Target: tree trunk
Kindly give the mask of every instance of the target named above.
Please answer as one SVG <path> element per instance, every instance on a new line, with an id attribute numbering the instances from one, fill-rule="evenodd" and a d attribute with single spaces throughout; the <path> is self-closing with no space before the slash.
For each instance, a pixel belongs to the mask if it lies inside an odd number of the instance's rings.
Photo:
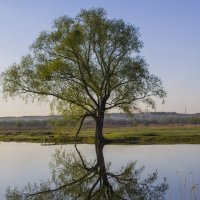
<path id="1" fill-rule="evenodd" d="M 108 97 L 104 98 L 103 99 L 100 103 L 98 109 L 98 111 L 96 119 L 96 127 L 95 140 L 96 140 L 95 142 L 100 144 L 103 143 L 109 143 L 112 141 L 110 140 L 109 140 L 105 138 L 104 139 L 103 132 L 104 119 L 105 111 L 105 107 L 107 98 Z"/>
<path id="2" fill-rule="evenodd" d="M 103 185 L 101 186 L 104 192 L 103 198 L 104 197 L 106 199 L 113 199 L 110 197 L 113 197 L 113 190 L 112 186 L 109 182 L 107 175 L 106 167 L 104 159 L 103 150 L 104 144 L 100 143 L 102 144 L 95 144 L 96 149 L 97 161 L 98 170 L 100 181 L 100 183 Z"/>
<path id="3" fill-rule="evenodd" d="M 98 114 L 97 118 L 96 119 L 96 129 L 95 138 L 97 143 L 104 143 L 105 139 L 103 135 L 103 131 L 104 117 L 104 111 L 100 111 Z"/>

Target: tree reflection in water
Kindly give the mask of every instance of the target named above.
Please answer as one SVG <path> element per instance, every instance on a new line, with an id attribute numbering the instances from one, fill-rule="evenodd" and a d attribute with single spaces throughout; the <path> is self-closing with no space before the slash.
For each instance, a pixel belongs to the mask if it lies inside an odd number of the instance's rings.
<path id="1" fill-rule="evenodd" d="M 80 153 L 76 146 L 75 146 L 77 154 L 73 153 L 68 154 L 64 151 L 57 150 L 50 165 L 52 174 L 51 180 L 37 184 L 28 184 L 21 190 L 8 188 L 6 194 L 6 200 L 61 200 L 76 199 L 80 200 L 95 199 L 100 200 L 135 199 L 148 199 L 157 200 L 164 199 L 164 195 L 168 187 L 165 180 L 163 182 L 156 185 L 155 182 L 157 179 L 157 172 L 151 174 L 145 179 L 141 180 L 141 173 L 145 167 L 140 168 L 139 170 L 135 169 L 135 162 L 132 162 L 123 167 L 117 172 L 113 173 L 110 169 L 110 164 L 105 164 L 103 153 L 103 145 L 95 145 L 97 159 L 92 162 L 88 162 Z"/>

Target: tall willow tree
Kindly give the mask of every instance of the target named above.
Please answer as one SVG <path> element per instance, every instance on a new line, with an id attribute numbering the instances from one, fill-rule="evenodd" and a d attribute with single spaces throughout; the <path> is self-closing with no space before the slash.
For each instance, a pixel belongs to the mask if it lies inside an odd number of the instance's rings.
<path id="1" fill-rule="evenodd" d="M 163 88 L 161 80 L 156 76 L 149 73 L 145 60 L 138 55 L 143 43 L 139 39 L 138 29 L 122 20 L 108 19 L 104 10 L 98 9 L 82 10 L 74 19 L 66 16 L 58 18 L 54 23 L 51 31 L 46 31 L 42 32 L 30 48 L 30 53 L 22 58 L 20 64 L 14 64 L 6 71 L 2 75 L 3 93 L 8 96 L 18 96 L 32 98 L 37 98 L 41 100 L 49 98 L 55 106 L 65 114 L 79 114 L 81 125 L 85 118 L 89 116 L 95 120 L 96 124 L 96 132 L 95 137 L 98 142 L 105 142 L 102 131 L 104 119 L 104 114 L 111 109 L 117 108 L 129 113 L 140 101 L 154 107 L 155 103 L 152 97 L 164 98 L 166 94 Z"/>

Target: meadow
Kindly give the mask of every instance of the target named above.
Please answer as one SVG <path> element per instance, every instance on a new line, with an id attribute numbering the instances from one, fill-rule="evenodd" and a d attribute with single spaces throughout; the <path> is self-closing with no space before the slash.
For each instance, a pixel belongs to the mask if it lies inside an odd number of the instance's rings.
<path id="1" fill-rule="evenodd" d="M 189 144 L 200 144 L 200 125 L 165 125 L 167 126 L 160 125 L 142 126 L 138 126 L 130 127 L 107 127 L 103 129 L 104 134 L 105 138 L 112 140 L 112 143 L 127 144 Z M 0 130 L 0 141 L 5 141 L 28 142 L 40 142 L 48 144 L 61 143 L 74 143 L 76 129 L 61 128 L 63 129 L 37 130 Z M 79 134 L 78 139 L 77 138 L 78 143 L 94 143 L 94 128 L 83 128 Z"/>

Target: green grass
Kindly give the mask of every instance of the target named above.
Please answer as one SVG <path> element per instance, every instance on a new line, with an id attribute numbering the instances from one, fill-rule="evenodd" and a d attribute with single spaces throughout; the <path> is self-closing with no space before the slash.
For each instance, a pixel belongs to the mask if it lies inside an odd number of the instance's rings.
<path id="1" fill-rule="evenodd" d="M 182 126 L 175 125 L 171 126 L 148 126 L 126 127 L 119 127 L 105 128 L 103 130 L 105 138 L 113 140 L 113 143 L 142 144 L 182 144 L 186 143 L 190 144 L 200 144 L 200 126 Z M 0 133 L 0 141 L 16 141 L 20 142 L 24 141 L 29 142 L 48 142 L 69 143 L 73 143 L 74 139 L 75 133 L 71 133 L 63 131 L 26 131 L 24 132 L 6 131 Z M 78 140 L 79 143 L 94 143 L 94 129 L 88 129 L 84 129 L 80 132 Z"/>
<path id="2" fill-rule="evenodd" d="M 127 143 L 151 144 L 169 144 L 190 143 L 200 143 L 200 126 L 153 126 L 145 127 L 138 126 L 140 127 L 126 128 L 116 128 L 112 130 L 106 130 L 105 128 L 105 135 L 108 139 L 112 139 L 118 141 L 122 141 L 122 143 L 125 139 Z"/>

